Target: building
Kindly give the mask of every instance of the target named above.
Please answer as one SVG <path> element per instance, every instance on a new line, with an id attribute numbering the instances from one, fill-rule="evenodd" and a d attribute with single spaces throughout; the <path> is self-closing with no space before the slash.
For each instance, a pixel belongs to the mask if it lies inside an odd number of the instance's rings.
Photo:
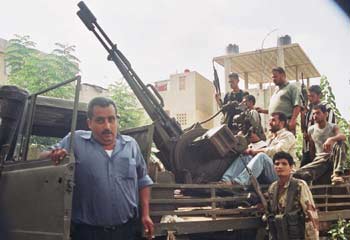
<path id="1" fill-rule="evenodd" d="M 182 128 L 186 128 L 197 122 L 203 121 L 209 118 L 214 112 L 214 88 L 211 82 L 196 71 L 185 70 L 184 73 L 170 75 L 170 80 L 156 81 L 154 84 L 157 90 L 158 90 L 164 101 L 164 109 L 171 117 L 175 117 L 182 127 Z M 213 127 L 213 122 L 210 121 L 202 126 L 209 128 Z"/>
<path id="2" fill-rule="evenodd" d="M 95 85 L 86 83 L 82 83 L 81 87 L 80 92 L 79 98 L 80 102 L 89 102 L 92 98 L 97 97 L 109 97 L 110 95 L 108 89 Z"/>
<path id="3" fill-rule="evenodd" d="M 7 79 L 6 67 L 5 60 L 5 50 L 7 43 L 8 42 L 4 39 L 0 38 L 0 85 L 4 85 L 6 83 Z"/>

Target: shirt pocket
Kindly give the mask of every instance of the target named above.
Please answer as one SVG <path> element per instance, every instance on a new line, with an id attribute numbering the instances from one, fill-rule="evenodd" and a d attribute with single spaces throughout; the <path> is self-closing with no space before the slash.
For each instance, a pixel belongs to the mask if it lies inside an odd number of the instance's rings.
<path id="1" fill-rule="evenodd" d="M 119 168 L 118 175 L 119 176 L 126 179 L 135 179 L 137 175 L 136 172 L 136 159 L 134 158 L 121 158 L 118 164 L 117 168 Z"/>

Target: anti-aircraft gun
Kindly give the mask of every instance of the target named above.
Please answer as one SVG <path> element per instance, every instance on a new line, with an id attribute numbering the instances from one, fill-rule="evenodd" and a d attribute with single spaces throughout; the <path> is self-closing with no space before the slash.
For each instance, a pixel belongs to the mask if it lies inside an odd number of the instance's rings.
<path id="1" fill-rule="evenodd" d="M 116 65 L 140 102 L 154 123 L 155 127 L 154 141 L 159 151 L 158 157 L 168 170 L 174 173 L 177 182 L 184 182 L 203 183 L 219 180 L 222 175 L 234 158 L 232 151 L 238 154 L 246 148 L 246 142 L 240 138 L 234 136 L 226 126 L 223 126 L 214 130 L 207 130 L 199 126 L 185 132 L 174 118 L 170 118 L 163 108 L 163 100 L 153 85 L 145 85 L 132 68 L 130 63 L 124 55 L 110 39 L 99 25 L 95 17 L 84 3 L 80 2 L 78 5 L 80 9 L 77 14 L 89 30 L 92 31 L 108 53 L 108 60 L 113 61 Z"/>

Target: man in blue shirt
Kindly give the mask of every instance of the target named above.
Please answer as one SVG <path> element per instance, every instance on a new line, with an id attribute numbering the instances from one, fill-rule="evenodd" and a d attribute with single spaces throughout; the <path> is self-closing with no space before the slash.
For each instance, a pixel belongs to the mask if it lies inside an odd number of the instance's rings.
<path id="1" fill-rule="evenodd" d="M 153 183 L 147 173 L 147 167 L 138 145 L 134 139 L 128 136 L 118 134 L 117 110 L 113 100 L 101 97 L 97 97 L 90 101 L 88 108 L 88 126 L 91 131 L 76 131 L 74 138 L 74 151 L 76 162 L 72 214 L 72 224 L 74 228 L 72 235 L 72 240 L 119 240 L 134 239 L 135 233 L 135 219 L 138 214 L 138 202 L 141 206 L 141 220 L 146 233 L 150 239 L 153 234 L 153 223 L 149 215 L 149 201 L 150 191 L 149 186 Z M 62 160 L 69 150 L 70 135 L 68 135 L 47 155 L 57 164 Z"/>

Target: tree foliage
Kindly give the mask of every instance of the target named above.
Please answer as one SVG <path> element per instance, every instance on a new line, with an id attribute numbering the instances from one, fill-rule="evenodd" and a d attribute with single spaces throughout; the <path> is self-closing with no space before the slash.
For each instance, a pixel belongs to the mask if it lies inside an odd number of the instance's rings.
<path id="1" fill-rule="evenodd" d="M 338 219 L 337 223 L 333 225 L 331 229 L 327 232 L 331 235 L 331 239 L 338 240 L 346 240 L 350 238 L 350 221 L 347 221 L 343 219 Z"/>
<path id="2" fill-rule="evenodd" d="M 22 36 L 16 34 L 14 39 L 9 40 L 8 44 L 5 50 L 5 61 L 9 74 L 8 78 L 9 84 L 13 84 L 25 89 L 31 93 L 37 92 L 74 77 L 79 71 L 79 59 L 74 56 L 75 46 L 66 44 L 56 43 L 55 48 L 52 52 L 48 54 L 36 49 L 36 43 L 30 39 L 28 35 Z M 69 84 L 44 94 L 48 96 L 68 99 L 74 97 L 74 84 Z M 58 139 L 35 136 L 31 136 L 31 149 L 35 146 L 39 149 L 57 142 Z"/>
<path id="3" fill-rule="evenodd" d="M 110 85 L 109 90 L 111 94 L 111 98 L 115 101 L 118 109 L 118 114 L 120 117 L 119 122 L 120 128 L 125 129 L 135 127 L 150 123 L 150 120 L 145 116 L 144 111 L 142 107 L 139 103 L 136 97 L 128 86 L 124 82 L 120 81 L 121 82 L 115 82 L 114 84 Z"/>
<path id="4" fill-rule="evenodd" d="M 8 81 L 10 83 L 26 89 L 31 93 L 34 93 L 73 77 L 79 72 L 79 59 L 74 56 L 75 46 L 66 44 L 56 43 L 56 48 L 49 54 L 44 53 L 35 48 L 37 44 L 27 35 L 23 36 L 19 35 L 15 35 L 15 39 L 10 39 L 5 51 L 5 57 L 6 65 L 9 71 Z M 70 98 L 74 95 L 73 83 L 49 92 L 44 95 L 62 98 Z"/>

